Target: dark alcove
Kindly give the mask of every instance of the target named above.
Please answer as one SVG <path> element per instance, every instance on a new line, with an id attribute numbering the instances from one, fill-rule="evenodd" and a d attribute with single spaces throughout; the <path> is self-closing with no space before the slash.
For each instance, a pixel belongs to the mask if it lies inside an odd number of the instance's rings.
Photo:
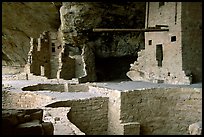
<path id="1" fill-rule="evenodd" d="M 97 81 L 110 81 L 123 80 L 127 80 L 129 79 L 126 75 L 130 68 L 130 64 L 137 60 L 137 57 L 133 56 L 124 56 L 120 57 L 112 57 L 104 58 L 96 57 L 95 59 L 95 63 L 96 71 Z"/>

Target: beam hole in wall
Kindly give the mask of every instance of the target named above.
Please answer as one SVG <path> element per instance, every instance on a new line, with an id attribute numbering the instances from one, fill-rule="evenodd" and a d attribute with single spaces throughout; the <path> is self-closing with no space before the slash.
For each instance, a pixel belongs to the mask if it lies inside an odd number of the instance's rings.
<path id="1" fill-rule="evenodd" d="M 97 79 L 97 81 L 106 81 L 129 80 L 129 79 L 126 75 L 126 74 L 129 70 L 131 62 L 132 64 L 136 59 L 137 61 L 137 57 L 135 56 L 124 56 L 120 57 L 109 57 L 105 58 L 99 57 L 95 57 L 95 67 Z"/>
<path id="2" fill-rule="evenodd" d="M 170 72 L 168 72 L 168 76 L 170 76 Z"/>
<path id="3" fill-rule="evenodd" d="M 177 41 L 176 40 L 176 36 L 171 36 L 171 42 Z"/>
<path id="4" fill-rule="evenodd" d="M 163 55 L 163 51 L 162 44 L 158 44 L 157 46 L 156 44 L 156 59 L 158 63 L 158 67 L 162 67 Z"/>

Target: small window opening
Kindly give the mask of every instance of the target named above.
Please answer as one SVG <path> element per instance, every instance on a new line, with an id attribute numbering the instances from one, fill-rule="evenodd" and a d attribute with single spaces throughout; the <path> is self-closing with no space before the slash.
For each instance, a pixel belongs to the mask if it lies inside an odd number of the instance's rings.
<path id="1" fill-rule="evenodd" d="M 52 52 L 55 52 L 55 45 L 56 44 L 52 43 Z"/>
<path id="2" fill-rule="evenodd" d="M 149 40 L 149 45 L 152 45 L 152 40 Z"/>
<path id="3" fill-rule="evenodd" d="M 177 41 L 176 40 L 176 36 L 172 36 L 171 38 L 171 42 Z"/>
<path id="4" fill-rule="evenodd" d="M 156 59 L 158 63 L 158 67 L 162 67 L 163 55 L 163 51 L 162 44 L 158 44 L 157 46 L 156 44 Z"/>
<path id="5" fill-rule="evenodd" d="M 159 2 L 159 7 L 163 6 L 165 3 L 166 2 Z"/>

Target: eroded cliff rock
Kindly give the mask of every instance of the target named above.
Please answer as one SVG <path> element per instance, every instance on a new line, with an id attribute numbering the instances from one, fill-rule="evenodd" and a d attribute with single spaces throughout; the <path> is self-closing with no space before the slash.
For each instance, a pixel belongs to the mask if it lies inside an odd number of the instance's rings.
<path id="1" fill-rule="evenodd" d="M 87 81 L 92 81 L 96 80 L 96 72 L 104 71 L 101 68 L 96 68 L 96 61 L 102 59 L 115 58 L 128 56 L 133 59 L 127 62 L 127 59 L 120 61 L 121 66 L 117 66 L 111 70 L 118 69 L 128 71 L 129 65 L 126 66 L 121 64 L 131 64 L 137 57 L 137 52 L 144 48 L 144 32 L 93 32 L 93 28 L 144 28 L 145 16 L 145 2 L 129 2 L 115 3 L 93 2 L 65 2 L 61 3 L 47 2 L 26 2 L 28 3 L 23 2 L 11 3 L 7 2 L 3 4 L 3 15 L 2 48 L 3 65 L 11 65 L 15 66 L 19 65 L 24 66 L 27 60 L 30 44 L 30 38 L 38 38 L 43 32 L 48 31 L 60 34 L 60 45 L 65 49 L 66 55 L 71 56 L 76 60 L 76 64 L 84 63 L 81 67 L 77 67 L 76 71 L 80 73 L 75 74 L 76 77 L 82 78 Z M 100 65 L 100 62 L 98 66 L 106 67 L 101 65 Z M 107 75 L 106 73 L 101 75 Z M 82 50 L 87 49 L 89 50 Z"/>
<path id="2" fill-rule="evenodd" d="M 59 12 L 60 3 L 46 2 L 3 2 L 2 5 L 2 65 L 10 65 L 15 66 L 24 65 L 26 62 L 27 58 L 27 54 L 29 50 L 30 46 L 29 41 L 30 43 L 30 37 L 38 38 L 37 37 L 44 31 L 57 31 L 60 25 Z"/>

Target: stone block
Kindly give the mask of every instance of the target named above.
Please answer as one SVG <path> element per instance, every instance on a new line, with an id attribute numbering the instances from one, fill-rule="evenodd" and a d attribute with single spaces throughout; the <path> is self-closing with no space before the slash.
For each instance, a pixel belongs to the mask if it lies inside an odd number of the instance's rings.
<path id="1" fill-rule="evenodd" d="M 41 125 L 39 120 L 35 120 L 21 124 L 18 125 L 15 129 L 15 135 L 43 135 L 44 133 L 42 126 L 43 125 Z"/>
<path id="2" fill-rule="evenodd" d="M 120 124 L 123 126 L 123 132 L 124 130 L 123 134 L 126 135 L 140 135 L 140 123 L 136 122 L 130 122 L 128 123 L 124 123 Z"/>
<path id="3" fill-rule="evenodd" d="M 53 135 L 54 133 L 54 127 L 52 123 L 50 122 L 43 122 L 42 125 L 44 131 L 44 135 Z"/>
<path id="4" fill-rule="evenodd" d="M 40 111 L 37 111 L 31 114 L 30 115 L 31 120 L 40 120 L 38 121 L 42 122 L 43 114 L 43 110 L 38 110 Z"/>
<path id="5" fill-rule="evenodd" d="M 194 123 L 189 126 L 189 131 L 190 135 L 202 135 L 202 121 L 200 121 L 195 123 Z"/>

